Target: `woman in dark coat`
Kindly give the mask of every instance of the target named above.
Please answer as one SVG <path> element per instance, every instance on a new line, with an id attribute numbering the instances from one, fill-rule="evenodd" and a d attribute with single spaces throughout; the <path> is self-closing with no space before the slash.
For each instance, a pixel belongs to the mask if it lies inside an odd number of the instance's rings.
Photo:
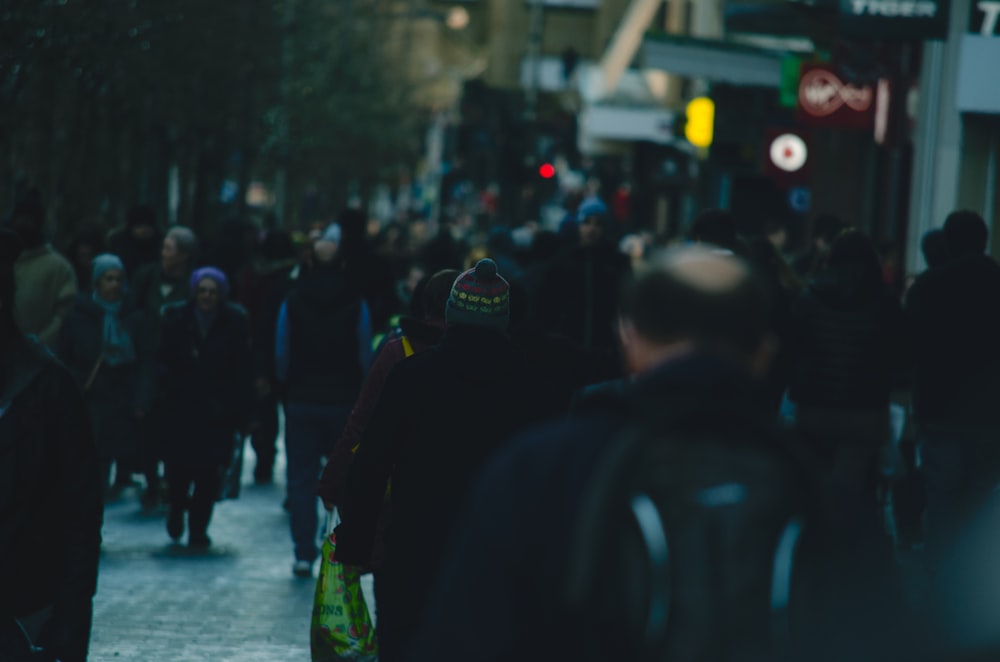
<path id="1" fill-rule="evenodd" d="M 132 308 L 124 302 L 125 274 L 123 263 L 116 255 L 102 254 L 93 259 L 91 276 L 92 292 L 80 294 L 72 312 L 62 327 L 57 355 L 70 370 L 85 393 L 101 463 L 103 486 L 107 489 L 112 461 L 117 463 L 117 472 L 119 480 L 129 468 L 135 466 L 138 454 L 138 423 L 149 409 L 153 388 L 151 335 L 143 313 Z"/>
<path id="2" fill-rule="evenodd" d="M 841 234 L 832 245 L 825 269 L 814 278 L 792 309 L 789 330 L 789 357 L 793 372 L 789 391 L 790 399 L 797 404 L 796 429 L 803 442 L 819 456 L 835 478 L 855 487 L 873 491 L 876 462 L 880 448 L 890 440 L 889 412 L 890 392 L 903 369 L 902 314 L 899 302 L 884 288 L 878 255 L 872 241 L 860 232 L 850 231 Z"/>
<path id="3" fill-rule="evenodd" d="M 162 450 L 169 490 L 168 535 L 177 542 L 185 532 L 184 513 L 188 513 L 189 547 L 208 547 L 211 543 L 206 531 L 220 489 L 223 467 L 229 462 L 238 433 L 249 427 L 253 401 L 249 325 L 247 315 L 241 307 L 228 302 L 228 280 L 219 269 L 207 267 L 195 271 L 189 279 L 193 300 L 166 307 L 158 356 L 158 365 L 164 405 L 164 446 Z"/>

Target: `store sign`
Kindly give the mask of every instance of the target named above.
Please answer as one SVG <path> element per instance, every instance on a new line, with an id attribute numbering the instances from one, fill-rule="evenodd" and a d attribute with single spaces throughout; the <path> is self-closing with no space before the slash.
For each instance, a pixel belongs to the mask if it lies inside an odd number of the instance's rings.
<path id="1" fill-rule="evenodd" d="M 791 133 L 784 133 L 773 139 L 769 147 L 769 156 L 772 164 L 781 171 L 788 173 L 799 172 L 805 165 L 808 158 L 808 149 L 804 140 L 798 135 Z"/>
<path id="2" fill-rule="evenodd" d="M 943 39 L 947 36 L 948 16 L 948 0 L 840 0 L 840 34 L 846 37 L 863 37 L 889 39 Z"/>
<path id="3" fill-rule="evenodd" d="M 994 0 L 973 1 L 972 10 L 970 20 L 969 32 L 986 37 L 996 37 L 1000 36 L 1000 1 Z"/>
<path id="4" fill-rule="evenodd" d="M 845 82 L 828 65 L 803 65 L 799 82 L 798 103 L 798 115 L 801 122 L 811 125 L 851 128 L 868 128 L 874 124 L 875 94 L 873 87 L 869 85 L 861 86 Z"/>
<path id="5" fill-rule="evenodd" d="M 968 33 L 961 36 L 959 47 L 959 65 L 956 80 L 956 105 L 959 111 L 991 114 L 1000 114 L 1000 87 L 997 83 L 996 66 L 991 66 L 1000 62 L 1000 0 L 972 0 L 969 20 Z"/>

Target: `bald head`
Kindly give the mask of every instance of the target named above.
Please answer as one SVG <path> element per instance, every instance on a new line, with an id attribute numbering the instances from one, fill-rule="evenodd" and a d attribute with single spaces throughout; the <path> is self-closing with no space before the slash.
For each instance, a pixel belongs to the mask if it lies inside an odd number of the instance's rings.
<path id="1" fill-rule="evenodd" d="M 732 357 L 751 360 L 764 344 L 769 332 L 769 303 L 765 292 L 746 264 L 733 256 L 695 247 L 667 251 L 655 257 L 626 290 L 622 304 L 622 318 L 634 344 L 640 343 L 645 354 L 656 348 L 683 346 Z M 633 364 L 649 363 L 647 359 L 634 360 Z"/>
<path id="2" fill-rule="evenodd" d="M 670 274 L 679 282 L 705 294 L 720 293 L 733 290 L 751 276 L 745 264 L 726 253 L 696 247 L 682 250 L 668 251 L 657 257 L 651 264 L 651 269 L 660 269 Z"/>

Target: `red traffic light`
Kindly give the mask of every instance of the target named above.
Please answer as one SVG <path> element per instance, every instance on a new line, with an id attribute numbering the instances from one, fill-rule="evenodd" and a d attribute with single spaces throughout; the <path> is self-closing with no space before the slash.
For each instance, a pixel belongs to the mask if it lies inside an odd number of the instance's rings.
<path id="1" fill-rule="evenodd" d="M 550 179 L 554 177 L 556 173 L 555 169 L 553 165 L 548 163 L 543 163 L 539 168 L 539 174 L 542 178 L 546 179 Z"/>

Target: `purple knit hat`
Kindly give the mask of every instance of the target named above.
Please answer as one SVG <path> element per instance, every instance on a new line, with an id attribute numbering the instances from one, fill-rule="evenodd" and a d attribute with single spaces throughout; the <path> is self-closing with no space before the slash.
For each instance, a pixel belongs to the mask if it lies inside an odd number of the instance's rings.
<path id="1" fill-rule="evenodd" d="M 207 266 L 196 270 L 192 273 L 189 283 L 190 289 L 193 297 L 197 290 L 198 283 L 206 278 L 214 280 L 218 285 L 221 291 L 223 298 L 227 298 L 230 290 L 229 282 L 225 274 L 220 269 L 211 266 Z"/>

